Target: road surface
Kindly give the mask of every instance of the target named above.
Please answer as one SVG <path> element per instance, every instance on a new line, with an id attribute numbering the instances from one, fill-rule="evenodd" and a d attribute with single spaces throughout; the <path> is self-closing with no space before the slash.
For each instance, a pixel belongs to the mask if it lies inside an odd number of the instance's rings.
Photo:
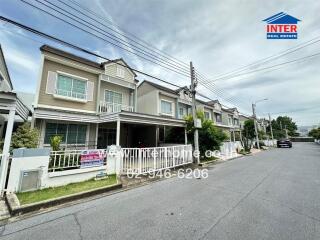
<path id="1" fill-rule="evenodd" d="M 173 178 L 88 202 L 57 210 L 14 222 L 0 228 L 1 239 L 30 239 L 34 240 L 67 239 L 168 239 L 234 239 L 253 240 L 262 239 L 289 240 L 320 239 L 320 146 L 312 143 L 294 143 L 293 149 L 276 149 L 265 151 L 254 156 L 242 158 L 216 165 L 209 172 L 209 177 L 205 179 L 183 179 Z"/>

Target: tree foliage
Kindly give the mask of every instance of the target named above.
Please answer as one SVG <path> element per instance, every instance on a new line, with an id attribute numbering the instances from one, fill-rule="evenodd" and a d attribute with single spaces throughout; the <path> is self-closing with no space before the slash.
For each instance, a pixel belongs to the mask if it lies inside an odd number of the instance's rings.
<path id="1" fill-rule="evenodd" d="M 320 127 L 318 128 L 312 129 L 308 134 L 309 136 L 314 138 L 315 139 L 320 139 Z"/>
<path id="2" fill-rule="evenodd" d="M 288 135 L 291 136 L 295 136 L 297 135 L 296 130 L 297 132 L 297 126 L 295 122 L 293 122 L 292 118 L 291 118 L 287 116 L 278 116 L 276 120 L 272 120 L 271 124 L 272 124 L 274 138 L 278 139 L 286 137 L 286 134 L 285 129 L 289 130 L 288 131 Z"/>
<path id="3" fill-rule="evenodd" d="M 34 128 L 35 129 L 31 129 L 30 123 L 26 122 L 24 123 L 18 127 L 15 133 L 13 133 L 12 138 L 11 146 L 13 149 L 18 148 L 36 148 L 38 144 L 39 140 L 39 133 L 38 129 Z"/>
<path id="4" fill-rule="evenodd" d="M 204 119 L 204 112 L 202 111 L 197 111 L 197 118 L 201 119 L 202 124 L 202 128 L 198 129 L 199 137 L 199 148 L 201 156 L 205 156 L 204 155 L 207 150 L 219 150 L 223 142 L 227 139 L 227 135 L 219 128 L 215 126 L 213 121 L 208 119 Z M 195 129 L 193 121 L 193 116 L 188 114 L 185 118 L 187 126 L 188 141 L 189 140 L 192 144 L 194 139 L 193 137 Z"/>
<path id="5" fill-rule="evenodd" d="M 242 142 L 244 149 L 246 152 L 250 152 L 253 140 L 254 140 L 256 135 L 255 134 L 254 120 L 250 119 L 244 122 L 244 124 L 242 132 Z"/>

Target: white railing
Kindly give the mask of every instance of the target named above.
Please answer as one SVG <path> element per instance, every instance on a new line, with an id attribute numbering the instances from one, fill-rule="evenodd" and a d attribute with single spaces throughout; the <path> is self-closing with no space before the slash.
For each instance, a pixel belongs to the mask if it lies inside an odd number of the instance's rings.
<path id="1" fill-rule="evenodd" d="M 87 99 L 87 95 L 86 94 L 70 91 L 65 90 L 61 89 L 56 89 L 56 94 L 64 97 L 74 98 L 78 99 L 85 100 Z"/>
<path id="2" fill-rule="evenodd" d="M 134 107 L 133 106 L 129 106 L 121 104 L 105 102 L 106 101 L 101 101 L 100 104 L 100 112 L 112 113 L 117 112 L 121 112 L 121 110 L 132 112 L 134 111 Z"/>
<path id="3" fill-rule="evenodd" d="M 237 142 L 224 142 L 220 148 L 220 151 L 221 159 L 227 159 L 232 158 L 238 156 L 238 151 L 236 150 L 239 150 L 243 148 L 240 141 L 235 141 Z"/>
<path id="4" fill-rule="evenodd" d="M 192 145 L 182 145 L 178 146 L 163 147 L 143 148 L 122 148 L 122 174 L 141 174 L 148 173 L 171 168 L 192 163 Z"/>
<path id="5" fill-rule="evenodd" d="M 81 167 L 81 163 L 80 158 L 81 160 L 81 154 L 82 154 L 84 150 L 65 150 L 61 151 L 51 151 L 48 169 L 50 171 L 62 171 L 67 170 L 76 169 Z M 106 164 L 106 154 L 104 154 L 104 164 Z M 106 151 L 102 149 L 98 151 Z"/>
<path id="6" fill-rule="evenodd" d="M 265 146 L 270 147 L 276 146 L 277 142 L 277 140 L 263 140 L 263 144 L 264 142 Z"/>

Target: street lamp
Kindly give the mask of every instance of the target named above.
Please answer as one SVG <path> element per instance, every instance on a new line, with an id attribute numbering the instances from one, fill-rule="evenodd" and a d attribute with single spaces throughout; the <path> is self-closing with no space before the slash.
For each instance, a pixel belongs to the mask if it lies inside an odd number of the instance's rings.
<path id="1" fill-rule="evenodd" d="M 252 104 L 252 108 L 254 120 L 254 124 L 256 137 L 257 144 L 257 148 L 260 149 L 259 139 L 258 132 L 257 122 L 256 113 L 256 104 L 260 102 L 268 100 L 266 97 L 265 99 L 261 99 L 256 101 L 253 103 Z"/>

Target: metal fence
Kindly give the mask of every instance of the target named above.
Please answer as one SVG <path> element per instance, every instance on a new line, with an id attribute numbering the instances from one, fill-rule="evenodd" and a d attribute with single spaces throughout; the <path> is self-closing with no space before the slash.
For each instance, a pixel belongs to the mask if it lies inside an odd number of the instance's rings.
<path id="1" fill-rule="evenodd" d="M 162 147 L 144 148 L 122 148 L 122 174 L 141 174 L 148 173 L 171 168 L 192 163 L 192 145 L 181 145 L 177 146 Z"/>
<path id="2" fill-rule="evenodd" d="M 124 104 L 111 103 L 103 101 L 101 101 L 100 104 L 100 112 L 112 113 L 117 112 L 121 112 L 122 110 L 127 111 L 133 112 L 134 108 L 133 106 L 124 105 Z"/>
<path id="3" fill-rule="evenodd" d="M 48 169 L 50 172 L 77 169 L 81 167 L 81 155 L 83 152 L 83 150 L 64 150 L 62 151 L 51 151 Z M 103 153 L 104 163 L 105 165 L 106 163 L 106 150 L 102 149 L 97 149 Z"/>

